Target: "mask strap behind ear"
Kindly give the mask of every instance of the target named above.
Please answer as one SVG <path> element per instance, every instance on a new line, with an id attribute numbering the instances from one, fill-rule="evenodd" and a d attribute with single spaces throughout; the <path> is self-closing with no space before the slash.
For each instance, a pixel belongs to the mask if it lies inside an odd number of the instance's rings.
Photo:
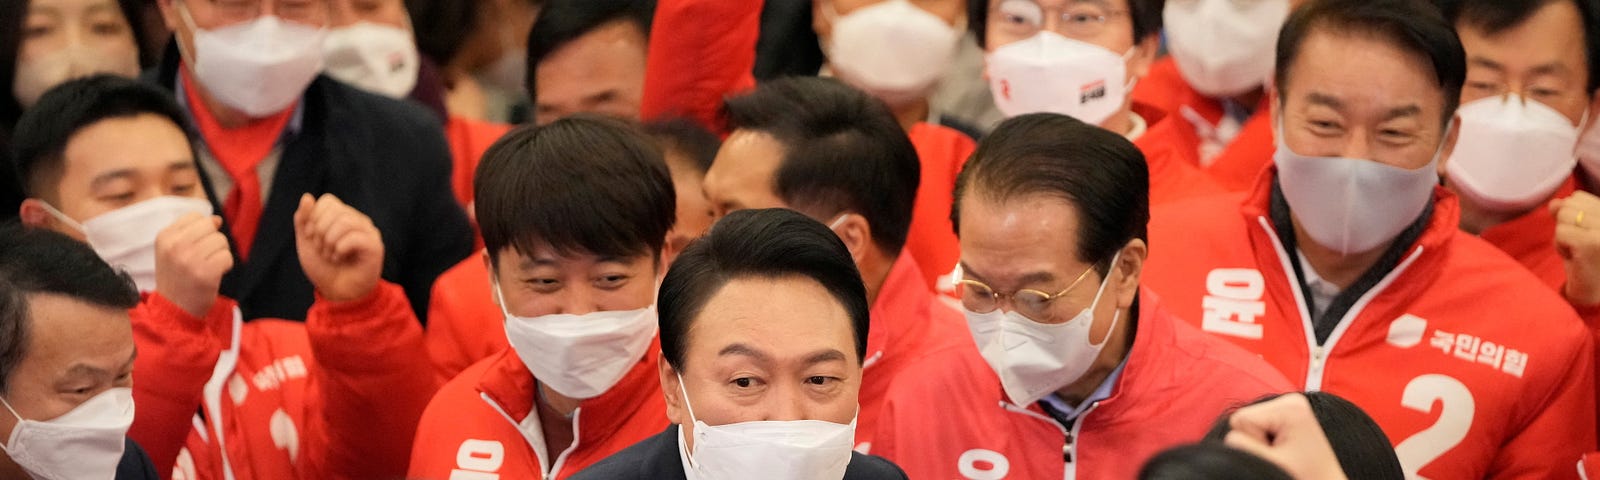
<path id="1" fill-rule="evenodd" d="M 42 200 L 38 200 L 41 207 L 58 220 L 87 235 L 87 229 L 79 222 L 74 220 L 49 203 Z"/>

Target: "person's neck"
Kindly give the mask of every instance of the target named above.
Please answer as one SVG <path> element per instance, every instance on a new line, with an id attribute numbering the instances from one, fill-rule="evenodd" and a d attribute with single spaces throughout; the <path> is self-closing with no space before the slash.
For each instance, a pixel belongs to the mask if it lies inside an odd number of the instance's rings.
<path id="1" fill-rule="evenodd" d="M 190 105 L 190 108 L 205 108 L 218 123 L 225 128 L 231 129 L 243 126 L 253 120 L 247 113 L 224 104 L 209 93 L 199 81 L 189 81 L 185 83 L 184 88 L 191 89 L 200 97 L 202 105 Z M 191 71 L 187 78 L 192 79 L 198 78 Z M 185 65 L 179 68 L 190 68 Z"/>
<path id="2" fill-rule="evenodd" d="M 895 107 L 893 112 L 899 124 L 908 132 L 917 124 L 926 121 L 929 117 L 931 108 L 930 103 L 927 98 L 921 98 L 907 105 Z"/>
<path id="3" fill-rule="evenodd" d="M 897 257 L 893 258 L 883 255 L 875 250 L 866 255 L 862 261 L 858 263 L 858 268 L 865 284 L 869 308 L 874 306 L 880 292 Z"/>
<path id="4" fill-rule="evenodd" d="M 1458 197 L 1461 212 L 1460 227 L 1463 231 L 1475 235 L 1479 235 L 1491 228 L 1521 217 L 1536 208 L 1543 208 L 1548 200 L 1541 202 L 1530 208 L 1512 212 L 1497 212 L 1474 205 L 1464 197 Z"/>
<path id="5" fill-rule="evenodd" d="M 1124 309 L 1118 312 L 1118 320 L 1104 347 L 1094 363 L 1079 380 L 1054 392 L 1060 399 L 1069 405 L 1080 405 L 1095 392 L 1125 359 L 1131 349 L 1134 333 L 1129 327 L 1135 323 L 1129 316 L 1131 311 Z"/>
<path id="6" fill-rule="evenodd" d="M 1365 252 L 1345 254 L 1319 244 L 1310 237 L 1302 227 L 1299 220 L 1295 217 L 1293 224 L 1297 247 L 1317 276 L 1343 290 L 1348 288 L 1378 261 L 1394 240 L 1387 241 Z"/>
<path id="7" fill-rule="evenodd" d="M 1131 117 L 1132 113 L 1130 109 L 1125 108 L 1113 114 L 1101 124 L 1101 127 L 1120 135 L 1126 136 L 1132 132 L 1133 128 L 1133 123 Z"/>
<path id="8" fill-rule="evenodd" d="M 575 440 L 572 426 L 574 413 L 579 407 L 581 401 L 561 395 L 541 382 L 537 387 L 539 394 L 535 400 L 535 409 L 540 421 L 541 432 L 544 438 L 547 451 L 547 458 L 553 458 L 568 448 Z"/>
<path id="9" fill-rule="evenodd" d="M 1234 96 L 1230 99 L 1239 106 L 1253 112 L 1257 107 L 1259 103 L 1265 94 L 1264 88 L 1257 88 L 1248 92 Z"/>

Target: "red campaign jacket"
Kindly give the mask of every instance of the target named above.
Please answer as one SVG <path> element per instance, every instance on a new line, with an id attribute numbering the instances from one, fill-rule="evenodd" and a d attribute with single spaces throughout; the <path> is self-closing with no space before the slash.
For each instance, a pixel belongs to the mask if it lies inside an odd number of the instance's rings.
<path id="1" fill-rule="evenodd" d="M 902 374 L 907 381 L 897 382 L 889 393 L 871 452 L 897 464 L 913 479 L 1132 479 L 1146 459 L 1168 447 L 1199 440 L 1222 412 L 1265 395 L 1292 389 L 1288 381 L 1260 359 L 1224 341 L 1211 338 L 1171 315 L 1152 291 L 1141 288 L 1139 318 L 1133 344 L 1110 397 L 1088 407 L 1069 432 L 1034 404 L 1024 408 L 1007 402 L 998 377 L 970 342 L 931 353 Z"/>
<path id="2" fill-rule="evenodd" d="M 957 176 L 967 160 L 976 148 L 976 143 L 964 134 L 948 127 L 920 122 L 912 127 L 908 133 L 921 163 L 920 169 L 921 175 L 907 238 L 904 249 L 917 259 L 927 288 L 933 290 L 941 277 L 953 271 L 959 259 L 959 246 L 950 217 L 953 201 L 953 192 Z"/>
<path id="3" fill-rule="evenodd" d="M 755 87 L 753 73 L 763 0 L 730 1 L 722 0 L 659 0 L 655 8 L 646 62 L 645 79 L 641 102 L 641 117 L 647 120 L 676 117 L 693 120 L 715 132 L 726 134 L 727 130 L 722 110 L 723 98 Z"/>
<path id="4" fill-rule="evenodd" d="M 453 160 L 451 184 L 457 199 L 463 208 L 467 208 L 470 217 L 473 197 L 473 182 L 476 168 L 486 150 L 511 129 L 511 125 L 476 120 L 454 115 L 449 117 L 444 127 L 444 132 L 449 143 Z"/>
<path id="5" fill-rule="evenodd" d="M 438 385 L 429 373 L 419 325 L 400 287 L 383 281 L 373 294 L 361 300 L 338 303 L 317 299 L 304 323 L 278 320 L 256 320 L 215 330 L 236 346 L 212 361 L 215 367 L 204 382 L 200 401 L 193 404 L 140 404 L 139 416 L 155 416 L 153 421 L 191 426 L 185 445 L 176 456 L 171 476 L 186 479 L 223 479 L 230 470 L 235 479 L 270 479 L 387 478 L 401 475 L 405 469 L 410 436 L 427 400 Z M 221 340 L 214 338 L 189 338 L 198 342 Z M 135 390 L 151 387 L 136 381 Z M 194 413 L 203 409 L 203 418 Z"/>
<path id="6" fill-rule="evenodd" d="M 857 449 L 865 453 L 872 453 L 873 435 L 880 418 L 883 403 L 893 384 L 899 380 L 929 353 L 955 347 L 975 348 L 963 318 L 955 309 L 943 303 L 922 283 L 917 260 L 902 254 L 892 266 L 869 312 L 870 324 L 863 367 L 856 432 Z M 918 381 L 913 375 L 907 381 Z"/>
<path id="7" fill-rule="evenodd" d="M 1172 149 L 1182 152 L 1181 158 L 1200 168 L 1199 155 L 1201 139 L 1194 126 L 1180 112 L 1183 107 L 1189 107 L 1214 126 L 1225 115 L 1221 102 L 1206 96 L 1190 87 L 1178 71 L 1175 61 L 1169 56 L 1154 63 L 1149 73 L 1135 86 L 1133 100 L 1161 110 L 1173 118 L 1172 122 L 1180 125 L 1171 137 Z M 1268 98 L 1264 97 L 1254 113 L 1242 126 L 1239 133 L 1209 166 L 1202 167 L 1217 185 L 1229 191 L 1246 191 L 1253 186 L 1258 175 L 1271 161 L 1275 145 Z"/>
<path id="8" fill-rule="evenodd" d="M 654 344 L 618 384 L 600 396 L 582 401 L 573 415 L 574 442 L 566 452 L 545 452 L 542 432 L 536 410 L 537 381 L 511 348 L 472 366 L 444 386 L 428 406 L 417 429 L 408 478 L 416 480 L 565 479 L 608 456 L 664 430 L 669 423 L 658 376 L 659 343 Z"/>
<path id="9" fill-rule="evenodd" d="M 193 426 L 191 420 L 202 400 L 202 389 L 211 376 L 219 354 L 230 345 L 225 339 L 235 317 L 236 303 L 220 295 L 204 318 L 194 317 L 158 293 L 148 293 L 130 313 L 135 344 L 138 352 L 134 365 L 135 387 L 133 391 L 137 412 L 128 436 L 140 444 L 149 456 L 160 478 L 170 478 L 173 465 Z"/>
<path id="10" fill-rule="evenodd" d="M 1193 135 L 1192 129 L 1183 118 L 1175 115 L 1166 115 L 1165 117 L 1150 123 L 1146 132 L 1134 142 L 1144 155 L 1147 163 L 1149 175 L 1149 201 L 1152 206 L 1196 197 L 1227 193 L 1198 167 L 1198 147 L 1185 142 L 1183 134 Z"/>
<path id="11" fill-rule="evenodd" d="M 1519 265 L 1483 241 L 1458 230 L 1459 207 L 1454 196 L 1442 188 L 1436 190 L 1434 212 L 1429 224 L 1398 266 L 1353 306 L 1323 346 L 1314 346 L 1297 279 L 1291 278 L 1293 252 L 1284 252 L 1269 217 L 1270 186 L 1276 170 L 1268 170 L 1253 193 L 1208 198 L 1156 209 L 1150 224 L 1150 244 L 1155 247 L 1141 278 L 1147 286 L 1163 293 L 1176 314 L 1265 358 L 1304 389 L 1330 391 L 1357 403 L 1383 427 L 1408 472 L 1428 478 L 1573 478 L 1573 460 L 1595 446 L 1594 359 L 1589 334 L 1568 305 Z M 1160 249 L 1162 245 L 1182 246 L 1182 250 Z"/>
<path id="12" fill-rule="evenodd" d="M 441 382 L 448 381 L 470 366 L 509 348 L 504 328 L 504 314 L 494 301 L 487 267 L 481 255 L 473 255 L 445 272 L 435 282 L 431 296 L 429 314 L 430 321 L 425 334 L 427 348 Z"/>

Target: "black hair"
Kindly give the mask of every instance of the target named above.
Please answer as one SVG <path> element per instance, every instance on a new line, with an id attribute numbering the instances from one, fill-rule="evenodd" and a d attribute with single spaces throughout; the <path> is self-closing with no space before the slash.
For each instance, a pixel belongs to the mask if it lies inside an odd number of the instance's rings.
<path id="1" fill-rule="evenodd" d="M 1320 391 L 1292 392 L 1279 395 L 1269 395 L 1248 404 L 1253 405 L 1266 402 L 1284 395 L 1304 395 L 1309 402 L 1312 412 L 1330 444 L 1346 477 L 1354 479 L 1388 480 L 1401 480 L 1406 477 L 1388 438 L 1379 425 L 1359 407 L 1347 400 L 1334 394 Z M 1219 418 L 1204 438 L 1204 442 L 1222 442 L 1230 431 L 1231 410 Z"/>
<path id="2" fill-rule="evenodd" d="M 874 243 L 890 255 L 897 255 L 906 242 L 921 168 L 914 145 L 885 104 L 878 100 L 835 79 L 816 77 L 792 77 L 765 82 L 748 94 L 724 101 L 730 129 L 767 133 L 783 145 L 784 157 L 774 177 L 773 190 L 786 204 L 798 210 L 824 215 L 847 211 L 862 215 L 869 223 Z"/>
<path id="3" fill-rule="evenodd" d="M 1122 136 L 1064 115 L 1049 113 L 1037 113 L 1014 117 L 1003 122 L 981 141 L 957 178 L 950 218 L 959 236 L 962 199 L 974 193 L 986 199 L 1002 201 L 1027 195 L 1042 194 L 1063 199 L 1072 205 L 1079 219 L 1076 255 L 1080 261 L 1092 263 L 1102 276 L 1108 272 L 1114 255 L 1133 239 L 1146 239 L 1149 217 L 1149 171 L 1141 151 Z"/>
<path id="4" fill-rule="evenodd" d="M 676 259 L 663 280 L 657 300 L 660 343 L 663 356 L 674 369 L 681 370 L 694 321 L 711 298 L 732 280 L 743 278 L 778 278 L 796 276 L 816 281 L 829 292 L 832 299 L 840 304 L 850 317 L 858 361 L 865 356 L 869 317 L 865 287 L 848 249 L 830 228 L 804 215 L 788 209 L 752 209 L 732 212 L 714 224 L 707 234 L 691 243 Z"/>
<path id="5" fill-rule="evenodd" d="M 405 0 L 405 4 L 410 20 L 419 52 L 440 65 L 447 65 L 452 62 L 473 32 L 481 29 L 479 12 L 484 8 L 485 0 Z"/>
<path id="6" fill-rule="evenodd" d="M 1132 24 L 1133 43 L 1137 44 L 1151 36 L 1160 34 L 1163 27 L 1163 13 L 1166 0 L 1127 0 L 1127 12 Z M 967 0 L 968 28 L 975 36 L 977 43 L 980 47 L 986 47 L 986 39 L 987 23 L 991 0 Z"/>
<path id="7" fill-rule="evenodd" d="M 167 91 L 135 80 L 112 75 L 101 74 L 66 82 L 46 92 L 39 100 L 18 122 L 10 151 L 17 175 L 25 194 L 31 197 L 53 195 L 64 169 L 64 153 L 69 142 L 76 133 L 103 120 L 133 117 L 148 114 L 160 116 L 188 134 L 186 115 Z"/>
<path id="8" fill-rule="evenodd" d="M 1517 27 L 1539 10 L 1556 2 L 1570 2 L 1578 11 L 1581 18 L 1588 80 L 1586 85 L 1585 96 L 1591 95 L 1600 85 L 1600 6 L 1593 0 L 1435 0 L 1448 20 L 1455 26 L 1469 26 L 1483 30 L 1487 34 L 1497 34 Z"/>
<path id="9" fill-rule="evenodd" d="M 27 15 L 31 0 L 7 0 L 0 3 L 0 145 L 5 145 L 7 135 L 21 117 L 23 108 L 13 94 L 15 76 L 21 51 Z M 146 52 L 143 47 L 142 0 L 117 0 L 118 7 L 130 28 L 130 34 L 135 47 L 139 49 L 140 65 L 148 65 L 154 60 L 152 52 Z"/>
<path id="10" fill-rule="evenodd" d="M 490 258 L 496 261 L 505 247 L 530 256 L 537 245 L 546 244 L 562 254 L 585 253 L 611 257 L 658 256 L 675 219 L 676 205 L 672 181 L 658 147 L 634 126 L 620 120 L 591 115 L 575 115 L 544 126 L 525 125 L 509 132 L 486 151 L 475 173 L 474 186 L 476 219 Z"/>
<path id="11" fill-rule="evenodd" d="M 722 142 L 714 133 L 697 123 L 683 118 L 670 118 L 645 123 L 642 128 L 661 145 L 664 153 L 672 152 L 688 161 L 687 167 L 692 167 L 696 173 L 703 175 L 708 171 Z"/>
<path id="12" fill-rule="evenodd" d="M 542 61 L 553 52 L 586 34 L 616 21 L 626 22 L 635 26 L 648 44 L 655 7 L 655 0 L 547 0 L 533 24 L 528 38 L 525 88 L 530 99 L 537 101 L 537 68 Z"/>
<path id="13" fill-rule="evenodd" d="M 28 295 L 53 294 L 105 308 L 130 309 L 138 304 L 140 297 L 131 278 L 107 265 L 87 244 L 46 229 L 25 228 L 13 223 L 0 227 L 0 393 L 8 388 L 10 375 L 25 354 L 28 342 L 30 317 Z"/>
<path id="14" fill-rule="evenodd" d="M 1273 463 L 1254 455 L 1216 443 L 1201 443 L 1175 447 L 1161 452 L 1146 462 L 1141 469 L 1137 478 L 1142 480 L 1293 480 L 1292 476 Z"/>
<path id="15" fill-rule="evenodd" d="M 1405 52 L 1428 59 L 1445 101 L 1441 122 L 1446 124 L 1454 115 L 1465 79 L 1466 65 L 1465 53 L 1453 27 L 1431 3 L 1413 0 L 1313 0 L 1292 12 L 1281 30 L 1276 49 L 1276 65 L 1275 80 L 1281 99 L 1287 97 L 1281 93 L 1289 84 L 1287 77 L 1300 53 L 1301 45 L 1314 32 L 1364 35 L 1381 39 Z"/>

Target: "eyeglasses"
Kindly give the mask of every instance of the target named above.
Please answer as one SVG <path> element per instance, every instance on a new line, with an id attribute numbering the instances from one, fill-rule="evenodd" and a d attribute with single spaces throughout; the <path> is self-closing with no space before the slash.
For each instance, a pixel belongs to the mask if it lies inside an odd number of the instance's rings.
<path id="1" fill-rule="evenodd" d="M 1047 27 L 1069 38 L 1084 39 L 1095 37 L 1103 33 L 1109 20 L 1115 17 L 1128 14 L 1128 10 L 1114 10 L 1100 4 L 1079 2 L 1063 8 L 1048 12 L 1032 0 L 1003 0 L 989 11 L 988 26 L 991 31 L 1009 38 L 1019 39 L 1031 37 Z M 1055 15 L 1059 21 L 1052 27 L 1046 23 L 1048 13 Z"/>
<path id="2" fill-rule="evenodd" d="M 999 306 L 1001 298 L 1010 297 L 1013 311 L 1033 320 L 1043 322 L 1051 320 L 1049 308 L 1053 301 L 1066 294 L 1082 282 L 1093 269 L 1091 265 L 1061 292 L 1053 294 L 1031 289 L 1021 289 L 1012 293 L 999 293 L 984 283 L 975 280 L 963 279 L 959 283 L 961 290 L 960 294 L 964 307 L 971 312 L 983 314 L 995 311 Z"/>

